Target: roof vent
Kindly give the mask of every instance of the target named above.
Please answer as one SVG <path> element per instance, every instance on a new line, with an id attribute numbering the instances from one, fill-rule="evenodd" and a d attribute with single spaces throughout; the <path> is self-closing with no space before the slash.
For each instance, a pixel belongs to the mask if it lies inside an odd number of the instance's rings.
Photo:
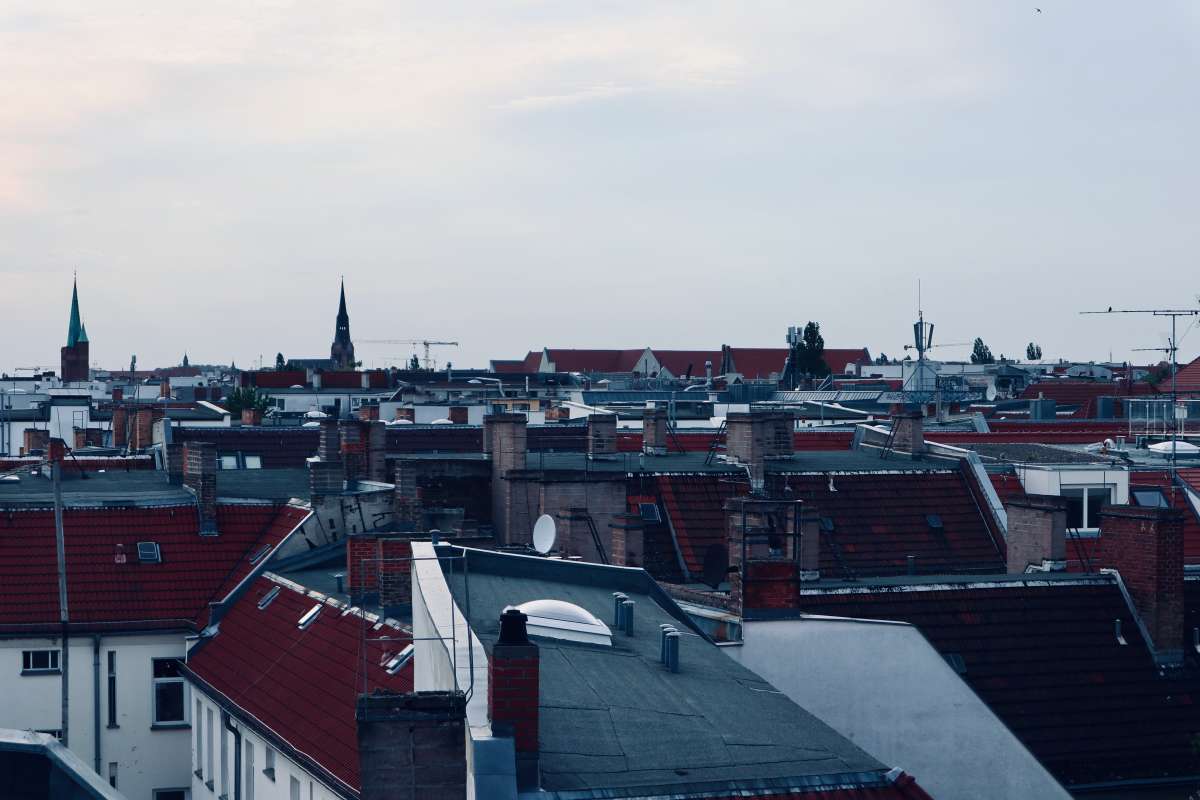
<path id="1" fill-rule="evenodd" d="M 257 606 L 260 611 L 264 609 L 280 594 L 280 586 L 276 585 L 269 590 L 258 602 Z"/>
<path id="2" fill-rule="evenodd" d="M 605 645 L 611 645 L 611 629 L 589 612 L 581 607 L 564 601 L 552 599 L 540 599 L 505 608 L 515 608 L 527 616 L 527 631 L 528 635 Z"/>
<path id="3" fill-rule="evenodd" d="M 301 631 L 307 629 L 316 619 L 323 605 L 319 603 L 315 605 L 300 618 L 298 622 L 298 627 Z"/>
<path id="4" fill-rule="evenodd" d="M 161 552 L 158 543 L 150 541 L 137 543 L 138 558 L 140 563 L 161 563 Z"/>

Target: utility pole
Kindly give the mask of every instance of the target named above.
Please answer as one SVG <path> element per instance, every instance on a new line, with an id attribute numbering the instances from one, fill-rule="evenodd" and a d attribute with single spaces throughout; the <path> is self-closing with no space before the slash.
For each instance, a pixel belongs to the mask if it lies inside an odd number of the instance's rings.
<path id="1" fill-rule="evenodd" d="M 1106 311 L 1082 311 L 1080 315 L 1111 314 L 1139 314 L 1171 318 L 1171 335 L 1168 349 L 1170 354 L 1171 376 L 1171 453 L 1170 464 L 1171 484 L 1174 489 L 1177 478 L 1178 407 L 1176 376 L 1178 369 L 1177 356 L 1178 342 L 1176 333 L 1178 317 L 1200 316 L 1200 308 L 1194 309 L 1114 309 L 1110 306 Z"/>

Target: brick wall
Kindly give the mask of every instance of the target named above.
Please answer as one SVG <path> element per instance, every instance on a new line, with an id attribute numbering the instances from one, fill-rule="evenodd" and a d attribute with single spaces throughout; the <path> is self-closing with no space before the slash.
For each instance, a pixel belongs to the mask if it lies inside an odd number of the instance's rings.
<path id="1" fill-rule="evenodd" d="M 48 446 L 50 438 L 48 430 L 30 428 L 26 428 L 23 435 L 23 453 L 28 454 L 35 450 L 40 450 L 44 451 Z"/>
<path id="2" fill-rule="evenodd" d="M 415 525 L 420 522 L 422 509 L 422 500 L 417 480 L 418 472 L 418 464 L 414 462 L 401 460 L 396 463 L 394 479 L 395 491 L 395 517 L 398 525 Z"/>
<path id="3" fill-rule="evenodd" d="M 1065 539 L 1066 519 L 1066 503 L 1061 497 L 1031 496 L 1027 499 L 1013 500 L 1005 504 L 1008 523 L 1007 538 L 1007 572 L 1014 574 L 1024 573 L 1029 565 L 1040 566 L 1049 561 L 1053 568 L 1059 570 L 1065 569 L 1066 551 Z"/>
<path id="4" fill-rule="evenodd" d="M 491 453 L 492 475 L 492 517 L 497 540 L 501 544 L 511 544 L 528 541 L 531 534 L 528 517 L 528 483 L 514 487 L 513 482 L 506 477 L 511 470 L 524 469 L 526 465 L 527 439 L 526 417 L 515 413 L 485 416 L 483 444 L 484 452 Z"/>
<path id="5" fill-rule="evenodd" d="M 617 424 L 617 416 L 613 414 L 593 414 L 588 417 L 587 452 L 594 456 L 613 456 L 617 451 L 617 440 L 616 436 Z"/>
<path id="6" fill-rule="evenodd" d="M 624 514 L 616 517 L 609 525 L 611 531 L 610 538 L 611 542 L 609 556 L 611 564 L 619 566 L 640 567 L 644 566 L 644 523 L 638 514 Z"/>
<path id="7" fill-rule="evenodd" d="M 405 537 L 379 537 L 378 542 L 378 583 L 380 598 L 379 603 L 385 608 L 407 605 L 411 603 L 411 560 L 412 556 L 411 541 Z"/>
<path id="8" fill-rule="evenodd" d="M 1184 644 L 1183 628 L 1184 620 L 1183 513 L 1174 509 L 1121 506 L 1106 506 L 1101 513 L 1101 561 L 1103 566 L 1115 569 L 1119 572 L 1148 631 L 1161 662 L 1177 663 L 1182 661 Z"/>
<path id="9" fill-rule="evenodd" d="M 420 692 L 396 694 L 379 692 L 359 697 L 356 710 L 361 788 L 360 800 L 417 800 L 436 797 L 446 800 L 465 800 L 467 779 L 466 758 L 465 698 L 462 692 Z"/>
<path id="10" fill-rule="evenodd" d="M 114 405 L 112 412 L 112 446 L 118 448 L 124 449 L 127 445 L 128 441 L 128 410 L 122 405 Z"/>
<path id="11" fill-rule="evenodd" d="M 895 432 L 893 440 L 893 450 L 919 456 L 925 452 L 925 444 L 923 436 L 923 413 L 919 411 L 906 411 L 893 416 L 892 425 Z"/>
<path id="12" fill-rule="evenodd" d="M 378 538 L 376 534 L 353 533 L 347 536 L 347 561 L 346 572 L 348 593 L 353 597 L 360 597 L 365 593 L 376 593 L 379 588 Z"/>

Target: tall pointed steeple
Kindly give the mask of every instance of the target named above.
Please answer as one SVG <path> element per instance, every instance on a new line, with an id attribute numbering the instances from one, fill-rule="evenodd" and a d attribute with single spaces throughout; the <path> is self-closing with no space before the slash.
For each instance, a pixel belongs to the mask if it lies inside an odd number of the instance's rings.
<path id="1" fill-rule="evenodd" d="M 79 307 L 77 288 L 77 281 L 73 281 L 73 286 L 67 346 L 72 347 L 81 342 L 88 342 L 86 329 L 82 322 Z"/>
<path id="2" fill-rule="evenodd" d="M 354 348 L 350 335 L 349 320 L 345 295 L 344 278 L 340 288 L 339 308 L 335 325 L 335 337 L 331 349 L 331 359 L 338 369 L 353 369 L 355 365 Z"/>
<path id="3" fill-rule="evenodd" d="M 60 349 L 60 360 L 61 378 L 64 383 L 83 382 L 89 380 L 89 342 L 86 330 L 82 322 L 79 307 L 77 287 L 77 280 L 73 285 L 67 344 Z"/>

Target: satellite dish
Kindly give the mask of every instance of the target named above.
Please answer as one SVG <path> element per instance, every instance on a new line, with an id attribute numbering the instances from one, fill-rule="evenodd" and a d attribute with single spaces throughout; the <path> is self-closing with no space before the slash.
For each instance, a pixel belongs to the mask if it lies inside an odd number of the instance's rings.
<path id="1" fill-rule="evenodd" d="M 543 514 L 537 520 L 534 527 L 532 536 L 534 549 L 544 555 L 552 550 L 556 542 L 557 535 L 555 522 L 549 515 Z"/>
<path id="2" fill-rule="evenodd" d="M 703 561 L 702 576 L 704 583 L 710 586 L 715 590 L 726 580 L 729 568 L 728 547 L 721 544 L 712 544 L 706 549 Z"/>

